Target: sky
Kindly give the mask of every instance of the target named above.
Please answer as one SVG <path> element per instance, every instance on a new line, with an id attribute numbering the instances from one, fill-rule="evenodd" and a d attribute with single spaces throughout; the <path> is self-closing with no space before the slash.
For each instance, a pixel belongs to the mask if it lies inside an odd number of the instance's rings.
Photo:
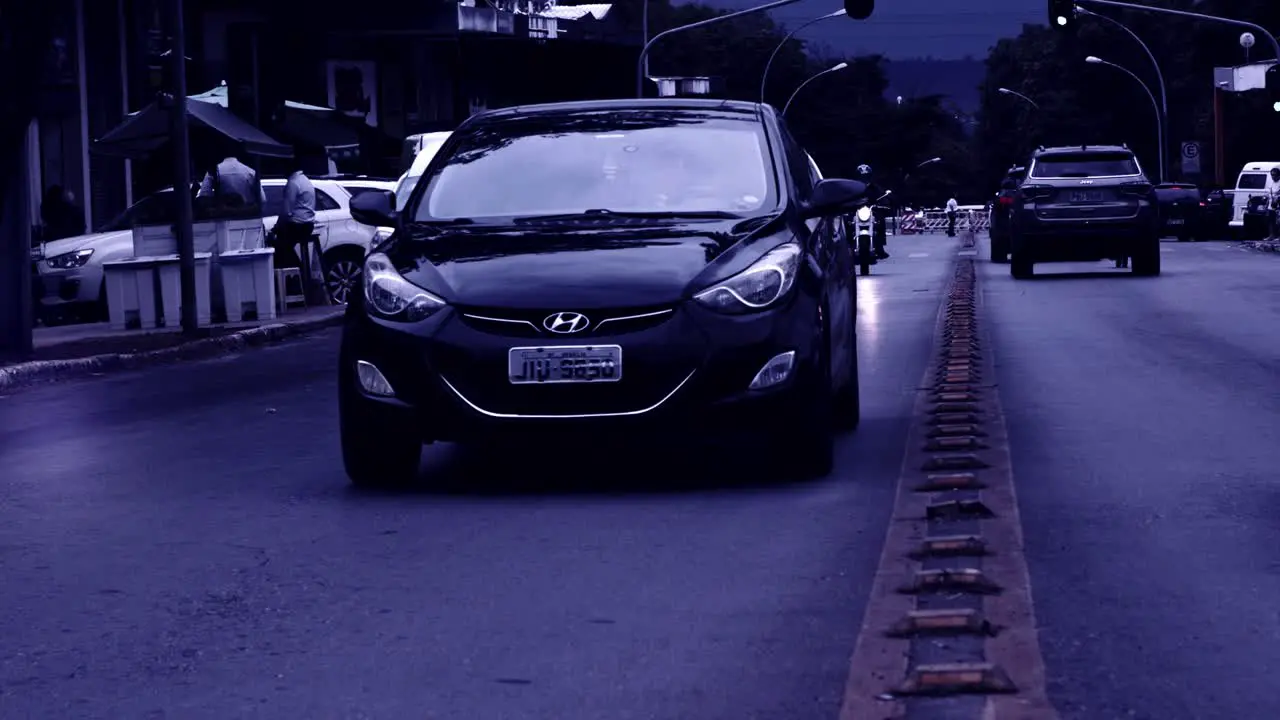
<path id="1" fill-rule="evenodd" d="M 864 22 L 842 18 L 832 19 L 806 28 L 799 37 L 815 45 L 825 45 L 842 54 L 882 54 L 892 59 L 931 57 L 938 59 L 985 58 L 989 47 L 1002 37 L 1016 36 L 1024 23 L 1045 23 L 1048 4 L 1043 0 L 877 0 L 873 16 Z M 807 20 L 843 7 L 842 0 L 802 0 L 796 4 L 773 11 L 772 18 L 791 28 Z M 762 3 L 768 0 L 700 0 L 706 4 L 726 9 L 741 9 Z"/>

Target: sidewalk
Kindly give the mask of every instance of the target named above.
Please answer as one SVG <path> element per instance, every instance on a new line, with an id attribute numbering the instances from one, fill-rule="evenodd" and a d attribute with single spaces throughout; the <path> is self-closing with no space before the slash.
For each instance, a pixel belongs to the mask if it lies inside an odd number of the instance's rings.
<path id="1" fill-rule="evenodd" d="M 345 307 L 325 306 L 290 312 L 271 321 L 230 323 L 201 329 L 200 336 L 193 338 L 182 335 L 179 328 L 124 331 L 111 329 L 107 323 L 99 323 L 37 328 L 34 333 L 34 355 L 26 362 L 0 366 L 0 392 L 41 380 L 60 379 L 121 369 L 130 369 L 173 360 L 206 358 L 272 342 L 341 324 Z"/>

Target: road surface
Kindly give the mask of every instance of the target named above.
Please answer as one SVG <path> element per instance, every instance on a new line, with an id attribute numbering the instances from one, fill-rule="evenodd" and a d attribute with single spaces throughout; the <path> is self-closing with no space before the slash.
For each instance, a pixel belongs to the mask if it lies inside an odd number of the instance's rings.
<path id="1" fill-rule="evenodd" d="M 1162 278 L 1110 277 L 1105 264 L 1037 266 L 1047 277 L 1014 282 L 1006 265 L 981 264 L 988 324 L 993 328 L 1000 394 L 1006 415 L 1050 697 L 1065 720 L 1232 718 L 1280 718 L 1274 675 L 1280 668 L 1280 561 L 1276 560 L 1280 539 L 1280 394 L 1276 394 L 1280 352 L 1280 257 L 1239 249 L 1233 243 L 1164 243 Z"/>
<path id="2" fill-rule="evenodd" d="M 337 331 L 236 357 L 28 389 L 0 400 L 0 564 L 0 715 L 15 718 L 425 717 L 476 720 L 834 718 L 838 712 L 850 656 L 885 533 L 911 405 L 931 347 L 934 320 L 957 241 L 935 236 L 890 240 L 895 257 L 859 283 L 864 424 L 840 442 L 837 472 L 825 481 L 797 486 L 753 475 L 749 448 L 735 462 L 713 463 L 696 475 L 633 458 L 598 458 L 569 468 L 535 459 L 505 464 L 443 448 L 428 448 L 425 462 L 440 478 L 412 493 L 363 493 L 348 488 L 337 451 L 334 374 Z"/>

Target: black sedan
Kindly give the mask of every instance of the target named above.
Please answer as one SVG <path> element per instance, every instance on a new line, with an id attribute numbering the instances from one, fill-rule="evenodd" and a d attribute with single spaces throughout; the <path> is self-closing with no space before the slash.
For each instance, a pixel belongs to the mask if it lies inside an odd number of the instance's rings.
<path id="1" fill-rule="evenodd" d="M 341 445 L 347 474 L 358 485 L 399 483 L 416 477 L 423 443 L 537 439 L 571 459 L 580 443 L 657 436 L 670 443 L 722 429 L 739 438 L 758 433 L 793 473 L 811 478 L 831 471 L 835 428 L 857 423 L 856 293 L 851 250 L 838 217 L 854 210 L 867 191 L 862 182 L 816 178 L 807 157 L 775 110 L 767 105 L 697 99 L 599 101 L 511 108 L 477 114 L 459 127 L 435 157 L 399 214 L 390 192 L 367 192 L 351 202 L 356 221 L 396 229 L 366 260 L 362 289 L 346 310 L 339 371 Z"/>

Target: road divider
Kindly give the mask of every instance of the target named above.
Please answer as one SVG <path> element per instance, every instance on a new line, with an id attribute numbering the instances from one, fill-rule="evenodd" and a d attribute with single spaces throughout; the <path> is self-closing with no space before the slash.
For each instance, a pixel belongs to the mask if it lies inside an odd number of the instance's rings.
<path id="1" fill-rule="evenodd" d="M 994 367 L 980 319 L 974 260 L 961 256 L 939 317 L 936 356 L 920 388 L 889 529 L 851 665 L 841 715 L 842 720 L 969 718 L 976 720 L 1056 720 L 1057 714 L 1047 700 L 1043 660 L 1039 648 L 1004 421 L 993 377 Z"/>

